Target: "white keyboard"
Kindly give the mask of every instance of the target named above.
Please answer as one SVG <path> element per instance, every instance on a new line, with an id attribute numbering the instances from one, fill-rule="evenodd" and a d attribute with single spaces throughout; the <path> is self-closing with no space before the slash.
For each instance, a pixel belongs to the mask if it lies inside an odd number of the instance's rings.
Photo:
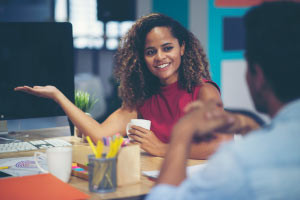
<path id="1" fill-rule="evenodd" d="M 55 138 L 51 138 L 53 139 L 38 140 L 25 142 L 16 142 L 4 144 L 0 144 L 0 153 L 16 152 L 23 151 L 27 151 L 41 149 L 45 149 L 55 147 L 73 146 L 72 145 L 72 144 L 64 140 Z"/>

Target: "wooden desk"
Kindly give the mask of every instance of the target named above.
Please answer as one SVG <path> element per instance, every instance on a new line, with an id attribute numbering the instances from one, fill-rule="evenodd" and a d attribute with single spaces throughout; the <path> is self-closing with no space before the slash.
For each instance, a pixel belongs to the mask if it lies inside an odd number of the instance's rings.
<path id="1" fill-rule="evenodd" d="M 89 199 L 142 199 L 150 190 L 154 183 L 154 182 L 150 180 L 145 176 L 141 176 L 141 180 L 139 183 L 118 187 L 116 191 L 112 193 L 93 193 L 89 192 L 88 185 L 88 181 L 81 179 L 77 177 L 71 176 L 69 183 L 71 185 L 83 192 L 88 194 L 92 197 Z M 144 152 L 141 152 L 141 171 L 159 170 L 163 159 L 159 157 L 151 156 Z M 0 158 L 18 157 L 29 156 L 33 156 L 34 151 L 26 151 L 28 152 L 5 153 L 5 155 L 0 154 Z M 65 136 L 60 138 L 68 141 L 73 144 L 73 148 L 80 146 L 89 146 L 85 143 L 82 143 L 80 139 L 73 136 Z M 200 160 L 189 160 L 188 165 L 192 165 L 199 164 L 206 161 Z M 38 139 L 42 139 L 40 134 L 35 135 L 31 134 L 26 140 Z M 46 134 L 44 135 L 49 136 L 49 135 Z M 44 149 L 40 151 L 45 151 Z"/>
<path id="2" fill-rule="evenodd" d="M 92 199 L 140 199 L 149 192 L 151 188 L 155 183 L 144 176 L 141 176 L 141 180 L 139 183 L 118 187 L 116 191 L 112 193 L 93 193 L 89 192 L 88 185 L 88 181 L 72 176 L 70 180 L 69 184 L 86 193 L 90 195 Z M 142 151 L 141 154 L 141 170 L 144 171 L 159 170 L 162 162 L 164 158 L 152 156 Z M 70 142 L 74 145 L 74 148 L 76 148 L 76 145 L 81 145 L 88 146 L 88 144 L 80 142 L 80 139 L 73 137 L 64 137 L 64 139 Z M 189 160 L 188 165 L 193 165 L 198 164 L 206 162 L 202 160 Z"/>

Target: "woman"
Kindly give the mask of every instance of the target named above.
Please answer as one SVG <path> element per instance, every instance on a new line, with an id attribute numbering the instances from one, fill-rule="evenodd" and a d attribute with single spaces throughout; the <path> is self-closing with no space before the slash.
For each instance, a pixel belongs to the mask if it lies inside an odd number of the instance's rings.
<path id="1" fill-rule="evenodd" d="M 153 155 L 160 156 L 164 156 L 168 145 L 172 128 L 179 118 L 184 115 L 184 107 L 189 103 L 198 99 L 204 101 L 212 100 L 221 101 L 220 98 L 219 88 L 211 80 L 206 56 L 199 42 L 192 34 L 176 21 L 164 15 L 155 13 L 143 17 L 136 21 L 136 22 L 121 41 L 116 57 L 116 64 L 115 75 L 120 84 L 119 89 L 119 95 L 123 101 L 122 106 L 109 116 L 104 122 L 100 124 L 85 114 L 73 104 L 56 88 L 52 86 L 18 87 L 14 90 L 27 92 L 36 95 L 53 99 L 59 104 L 77 128 L 86 135 L 90 136 L 95 142 L 105 136 L 109 136 L 118 133 L 126 135 L 125 131 L 127 123 L 134 118 L 142 118 L 151 120 L 151 129 L 150 131 L 137 126 L 132 126 L 130 137 L 140 144 L 141 148 Z M 232 135 L 220 135 L 216 134 L 216 138 L 208 142 L 204 142 L 193 145 L 190 156 L 192 158 L 204 159 L 211 155 L 222 141 L 231 139 Z"/>

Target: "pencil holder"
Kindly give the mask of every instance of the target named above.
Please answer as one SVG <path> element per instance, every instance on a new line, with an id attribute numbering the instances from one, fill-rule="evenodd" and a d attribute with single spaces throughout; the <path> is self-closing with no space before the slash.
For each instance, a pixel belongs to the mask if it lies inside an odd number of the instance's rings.
<path id="1" fill-rule="evenodd" d="M 88 165 L 89 183 L 89 188 L 90 192 L 104 193 L 109 192 L 113 192 L 115 191 L 117 186 L 116 175 L 116 157 L 110 158 L 105 158 L 105 154 L 104 153 L 102 158 L 95 158 L 95 155 L 88 155 L 88 159 L 89 161 Z"/>

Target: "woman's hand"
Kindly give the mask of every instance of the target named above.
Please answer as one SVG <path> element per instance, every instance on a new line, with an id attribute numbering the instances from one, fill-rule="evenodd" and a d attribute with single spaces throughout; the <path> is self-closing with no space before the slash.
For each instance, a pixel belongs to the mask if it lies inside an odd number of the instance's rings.
<path id="1" fill-rule="evenodd" d="M 164 156 L 166 152 L 168 145 L 159 140 L 153 132 L 144 128 L 137 126 L 131 126 L 131 129 L 128 131 L 132 134 L 129 135 L 130 138 L 134 140 L 134 142 L 139 143 L 141 148 L 147 152 L 153 155 L 158 156 Z"/>
<path id="2" fill-rule="evenodd" d="M 13 90 L 18 91 L 20 91 L 37 96 L 41 97 L 46 98 L 52 99 L 56 101 L 56 97 L 61 93 L 56 87 L 52 86 L 36 86 L 32 87 L 26 86 L 19 86 L 21 87 L 17 87 Z"/>

